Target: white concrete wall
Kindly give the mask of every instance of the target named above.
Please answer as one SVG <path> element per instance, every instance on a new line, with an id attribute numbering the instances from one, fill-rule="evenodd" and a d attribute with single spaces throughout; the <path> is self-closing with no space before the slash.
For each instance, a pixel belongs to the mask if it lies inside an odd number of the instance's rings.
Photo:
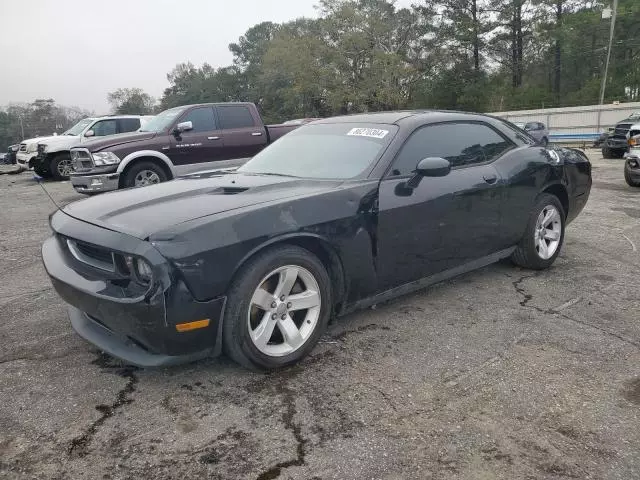
<path id="1" fill-rule="evenodd" d="M 504 112 L 493 112 L 492 115 L 519 122 L 540 121 L 546 125 L 552 135 L 579 134 L 589 134 L 594 135 L 602 132 L 627 117 L 634 112 L 640 112 L 640 102 L 630 103 L 570 107 Z"/>

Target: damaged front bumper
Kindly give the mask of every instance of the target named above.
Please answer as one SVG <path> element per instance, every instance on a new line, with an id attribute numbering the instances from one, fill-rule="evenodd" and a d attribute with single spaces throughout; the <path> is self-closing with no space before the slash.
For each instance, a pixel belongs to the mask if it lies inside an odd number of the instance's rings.
<path id="1" fill-rule="evenodd" d="M 184 283 L 176 275 L 171 266 L 149 242 L 83 222 L 58 211 L 50 219 L 55 234 L 43 243 L 42 256 L 45 268 L 57 293 L 70 305 L 69 314 L 73 327 L 79 335 L 102 350 L 131 364 L 143 367 L 157 367 L 187 362 L 219 354 L 221 349 L 220 336 L 226 297 L 220 297 L 204 302 L 196 301 Z M 127 277 L 116 257 L 129 255 L 143 259 L 150 265 L 153 272 L 152 282 L 146 288 L 136 284 L 133 276 Z M 185 331 L 177 326 L 207 319 L 206 327 Z M 116 267 L 111 271 L 104 267 L 109 255 L 104 253 L 109 251 Z M 84 251 L 81 255 L 68 245 L 70 241 L 83 246 Z M 88 261 L 91 255 L 100 256 L 102 263 Z"/>

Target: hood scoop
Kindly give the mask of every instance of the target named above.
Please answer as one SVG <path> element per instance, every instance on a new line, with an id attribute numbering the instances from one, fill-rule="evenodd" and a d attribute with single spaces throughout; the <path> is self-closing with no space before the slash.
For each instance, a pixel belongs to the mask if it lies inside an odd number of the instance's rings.
<path id="1" fill-rule="evenodd" d="M 246 191 L 250 189 L 247 187 L 219 187 L 209 192 L 209 194 L 214 195 L 233 195 L 241 193 Z"/>

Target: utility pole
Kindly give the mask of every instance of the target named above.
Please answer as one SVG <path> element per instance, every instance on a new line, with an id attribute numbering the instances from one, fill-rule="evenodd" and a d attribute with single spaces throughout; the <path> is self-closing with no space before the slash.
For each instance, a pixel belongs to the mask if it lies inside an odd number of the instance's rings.
<path id="1" fill-rule="evenodd" d="M 608 69 L 610 61 L 611 52 L 614 35 L 615 23 L 617 14 L 618 0 L 613 0 L 613 9 L 610 27 L 610 31 L 609 42 L 604 74 L 601 84 L 600 101 L 600 105 L 604 104 L 604 99 L 606 87 L 606 83 L 608 74 Z"/>
<path id="2" fill-rule="evenodd" d="M 21 130 L 21 140 L 24 140 L 24 132 L 23 119 L 22 115 L 19 115 Z"/>

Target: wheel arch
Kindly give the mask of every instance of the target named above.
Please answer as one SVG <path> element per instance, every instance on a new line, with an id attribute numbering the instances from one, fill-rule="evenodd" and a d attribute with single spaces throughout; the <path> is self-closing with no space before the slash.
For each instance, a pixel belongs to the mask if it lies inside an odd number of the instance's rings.
<path id="1" fill-rule="evenodd" d="M 541 193 L 545 193 L 550 194 L 558 198 L 563 208 L 565 216 L 565 220 L 569 215 L 569 206 L 570 208 L 569 200 L 569 196 L 566 187 L 562 184 L 556 183 L 547 186 Z"/>
<path id="2" fill-rule="evenodd" d="M 121 174 L 133 161 L 140 160 L 152 161 L 163 167 L 167 173 L 169 178 L 174 178 L 174 166 L 170 158 L 166 155 L 160 152 L 153 150 L 139 150 L 131 153 L 124 157 L 118 165 L 117 172 Z"/>
<path id="3" fill-rule="evenodd" d="M 136 164 L 143 161 L 151 162 L 162 168 L 166 175 L 168 180 L 174 179 L 174 174 L 173 167 L 160 157 L 155 155 L 146 155 L 142 154 L 131 157 L 131 155 L 126 157 L 119 165 L 117 171 L 120 175 L 119 186 L 121 189 L 123 186 L 122 182 L 125 177 L 127 172 Z M 140 151 L 135 153 L 141 153 Z"/>
<path id="4" fill-rule="evenodd" d="M 318 235 L 309 233 L 296 233 L 276 237 L 271 239 L 248 252 L 237 265 L 231 276 L 231 282 L 247 262 L 265 250 L 285 245 L 294 245 L 306 249 L 315 255 L 327 270 L 330 279 L 333 296 L 333 309 L 332 316 L 339 312 L 346 298 L 346 287 L 345 270 L 341 259 L 338 253 L 328 240 Z"/>

